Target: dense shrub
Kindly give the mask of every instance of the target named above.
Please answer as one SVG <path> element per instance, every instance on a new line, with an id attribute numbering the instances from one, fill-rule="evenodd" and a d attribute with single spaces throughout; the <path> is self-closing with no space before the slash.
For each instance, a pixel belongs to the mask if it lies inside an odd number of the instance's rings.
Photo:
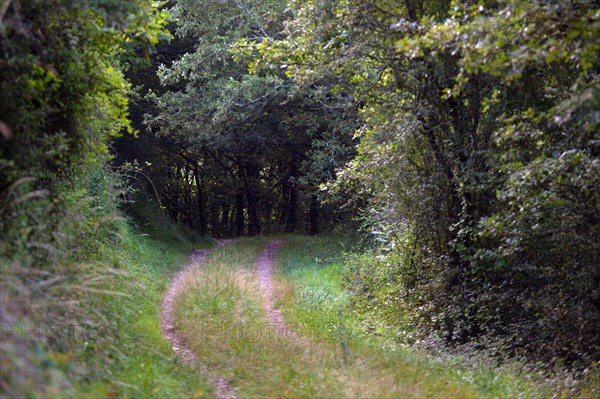
<path id="1" fill-rule="evenodd" d="M 396 313 L 400 326 L 412 317 L 419 336 L 435 336 L 452 345 L 473 344 L 502 347 L 513 355 L 579 366 L 596 362 L 600 355 L 598 327 L 600 278 L 598 237 L 600 96 L 599 74 L 600 24 L 597 6 L 587 1 L 562 1 L 404 2 L 343 0 L 320 3 L 292 2 L 294 13 L 286 25 L 287 38 L 265 41 L 258 47 L 258 63 L 280 62 L 302 87 L 326 80 L 339 91 L 353 94 L 359 106 L 361 126 L 354 136 L 359 140 L 357 157 L 346 166 L 330 189 L 349 192 L 368 203 L 364 212 L 381 247 L 358 265 L 353 275 L 355 291 L 366 307 L 375 308 L 389 320 Z M 413 245 L 405 245 L 407 231 Z"/>
<path id="2" fill-rule="evenodd" d="M 80 354 L 80 341 L 74 343 L 67 335 L 71 325 L 77 331 L 104 320 L 99 314 L 97 292 L 110 274 L 112 265 L 99 262 L 96 256 L 99 246 L 116 241 L 126 226 L 116 207 L 123 197 L 124 185 L 109 166 L 110 159 L 108 148 L 110 139 L 131 129 L 127 116 L 128 85 L 121 72 L 119 56 L 128 44 L 143 37 L 155 41 L 161 25 L 151 1 L 118 2 L 14 0 L 3 3 L 0 25 L 0 261 L 1 285 L 0 322 L 21 328 L 34 337 L 32 346 L 11 337 L 2 343 L 2 395 L 25 396 L 32 395 L 51 396 L 63 391 L 70 385 L 62 372 L 71 367 L 69 360 L 74 353 Z M 39 327 L 55 326 L 56 331 L 40 332 Z M 69 370 L 76 374 L 82 370 Z"/>

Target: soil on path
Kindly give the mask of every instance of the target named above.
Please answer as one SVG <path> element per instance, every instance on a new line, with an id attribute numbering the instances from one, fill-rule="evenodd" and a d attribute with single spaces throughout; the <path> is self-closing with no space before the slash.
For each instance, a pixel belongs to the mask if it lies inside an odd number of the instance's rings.
<path id="1" fill-rule="evenodd" d="M 207 367 L 201 363 L 197 357 L 183 341 L 183 339 L 177 333 L 174 326 L 176 319 L 174 307 L 176 298 L 182 291 L 186 277 L 200 267 L 206 260 L 211 251 L 202 249 L 192 251 L 190 257 L 190 262 L 187 267 L 178 272 L 173 279 L 164 297 L 162 306 L 161 327 L 162 333 L 165 338 L 170 344 L 177 356 L 186 364 L 198 367 L 214 386 L 217 399 L 237 399 L 235 391 L 228 381 L 221 377 L 211 374 Z M 234 240 L 219 240 L 216 245 L 218 248 L 231 243 Z"/>
<path id="2" fill-rule="evenodd" d="M 176 317 L 174 308 L 176 299 L 185 287 L 186 277 L 201 267 L 211 252 L 205 249 L 192 251 L 189 265 L 177 273 L 173 279 L 163 299 L 161 326 L 163 335 L 179 358 L 186 364 L 195 366 L 206 376 L 215 388 L 215 393 L 218 399 L 233 399 L 237 398 L 235 390 L 226 379 L 212 374 L 190 349 L 175 330 Z M 283 245 L 282 240 L 274 240 L 267 245 L 259 257 L 256 264 L 259 277 L 260 290 L 269 323 L 275 332 L 287 338 L 296 338 L 297 334 L 287 327 L 280 311 L 275 308 L 275 285 L 273 279 L 273 267 L 276 253 Z M 215 246 L 220 247 L 233 243 L 235 240 L 219 240 Z"/>
<path id="3" fill-rule="evenodd" d="M 263 302 L 269 323 L 276 333 L 288 338 L 297 338 L 297 334 L 287 326 L 281 313 L 275 306 L 275 301 L 276 295 L 273 278 L 273 265 L 275 261 L 276 252 L 283 246 L 282 240 L 274 240 L 269 243 L 260 255 L 256 265 L 259 277 L 260 289 L 263 298 Z"/>

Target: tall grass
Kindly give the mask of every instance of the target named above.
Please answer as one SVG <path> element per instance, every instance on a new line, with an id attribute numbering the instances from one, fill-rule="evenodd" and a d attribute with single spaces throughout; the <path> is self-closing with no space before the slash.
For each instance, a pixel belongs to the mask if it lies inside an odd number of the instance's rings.
<path id="1" fill-rule="evenodd" d="M 200 397 L 210 392 L 210 386 L 198 371 L 181 364 L 161 335 L 159 317 L 162 296 L 172 273 L 187 264 L 187 254 L 197 240 L 189 231 L 171 223 L 154 207 L 143 205 L 137 220 L 129 220 L 116 208 L 102 208 L 96 196 L 89 200 L 78 200 L 68 206 L 74 219 L 62 221 L 63 227 L 57 231 L 63 235 L 62 240 L 41 251 L 33 251 L 29 243 L 22 252 L 3 252 L 0 257 L 2 292 L 2 328 L 0 386 L 0 397 L 57 397 L 90 398 L 109 397 L 132 398 Z M 57 253 L 48 255 L 49 250 Z"/>
<path id="2" fill-rule="evenodd" d="M 113 290 L 127 296 L 109 296 L 104 309 L 110 324 L 118 323 L 119 337 L 109 352 L 107 361 L 105 356 L 96 356 L 92 353 L 88 353 L 83 360 L 87 367 L 95 367 L 94 376 L 88 381 L 78 384 L 75 397 L 101 397 L 106 396 L 155 398 L 200 397 L 210 391 L 209 385 L 198 370 L 182 365 L 168 344 L 161 335 L 160 326 L 160 316 L 162 297 L 170 280 L 169 276 L 188 263 L 187 255 L 192 246 L 190 241 L 174 240 L 168 229 L 174 228 L 168 224 L 163 224 L 165 233 L 159 235 L 157 229 L 152 236 L 144 236 L 128 231 L 119 245 L 103 247 L 100 255 L 105 259 L 110 259 L 119 265 L 119 269 L 126 273 L 113 281 Z M 179 231 L 179 235 L 185 237 L 185 232 Z"/>

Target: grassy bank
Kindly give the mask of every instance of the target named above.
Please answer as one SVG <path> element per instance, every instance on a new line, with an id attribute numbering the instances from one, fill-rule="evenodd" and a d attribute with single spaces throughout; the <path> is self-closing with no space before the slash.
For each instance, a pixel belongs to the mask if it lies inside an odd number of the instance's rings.
<path id="1" fill-rule="evenodd" d="M 119 339 L 112 348 L 108 364 L 104 364 L 105 359 L 93 356 L 87 357 L 86 362 L 97 367 L 99 379 L 78 384 L 76 397 L 137 397 L 150 398 L 201 397 L 206 394 L 209 386 L 203 376 L 196 370 L 181 364 L 168 344 L 162 337 L 160 329 L 160 317 L 162 298 L 170 280 L 169 276 L 188 263 L 187 255 L 192 247 L 192 243 L 185 239 L 185 232 L 169 230 L 170 224 L 162 224 L 161 228 L 153 229 L 154 234 L 144 235 L 134 233 L 131 228 L 127 229 L 119 246 L 104 246 L 100 254 L 105 259 L 112 259 L 125 274 L 114 281 L 114 291 L 127 295 L 109 296 L 109 318 L 119 323 Z"/>
<path id="2" fill-rule="evenodd" d="M 162 298 L 172 273 L 186 265 L 189 249 L 198 247 L 197 240 L 189 231 L 170 222 L 158 211 L 147 206 L 137 209 L 140 214 L 135 222 L 119 216 L 113 221 L 110 232 L 96 241 L 93 253 L 85 257 L 73 258 L 52 266 L 53 279 L 56 283 L 37 290 L 35 295 L 28 295 L 24 289 L 12 290 L 10 283 L 16 281 L 16 266 L 3 270 L 4 286 L 9 288 L 3 294 L 3 305 L 8 306 L 14 320 L 12 337 L 3 333 L 2 350 L 2 397 L 149 398 L 203 397 L 211 391 L 205 379 L 197 370 L 182 365 L 160 334 L 160 315 Z M 19 314 L 13 303 L 26 300 L 28 310 Z M 69 304 L 76 309 L 66 318 L 61 310 Z M 26 335 L 35 325 L 40 336 Z M 44 305 L 46 315 L 38 314 L 34 310 Z M 55 320 L 49 329 L 48 320 Z M 60 287 L 62 295 L 56 294 Z"/>
<path id="3" fill-rule="evenodd" d="M 596 397 L 598 384 L 596 380 L 574 386 L 567 375 L 564 381 L 548 381 L 549 376 L 523 371 L 523 365 L 515 363 L 499 367 L 484 357 L 467 359 L 458 355 L 437 355 L 408 348 L 394 339 L 397 332 L 391 328 L 386 332 L 385 326 L 372 327 L 368 318 L 353 311 L 350 295 L 344 287 L 344 274 L 348 266 L 345 262 L 343 252 L 349 245 L 343 237 L 324 237 L 286 236 L 287 244 L 279 254 L 279 262 L 282 278 L 289 282 L 288 294 L 282 297 L 280 304 L 288 321 L 310 327 L 323 339 L 335 342 L 344 350 L 348 358 L 376 358 L 390 370 L 399 383 L 408 370 L 415 369 L 423 373 L 473 391 L 477 397 L 541 398 L 546 397 Z"/>

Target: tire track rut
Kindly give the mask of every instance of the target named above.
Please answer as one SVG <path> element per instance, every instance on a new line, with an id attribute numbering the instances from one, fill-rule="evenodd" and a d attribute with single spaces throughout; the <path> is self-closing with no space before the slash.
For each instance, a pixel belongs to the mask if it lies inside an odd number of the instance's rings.
<path id="1" fill-rule="evenodd" d="M 211 251 L 203 249 L 192 251 L 190 255 L 190 264 L 175 275 L 164 297 L 162 307 L 161 326 L 162 334 L 170 344 L 173 350 L 183 363 L 196 367 L 205 375 L 214 387 L 217 399 L 238 399 L 237 394 L 229 381 L 222 377 L 214 375 L 208 368 L 192 351 L 175 329 L 176 317 L 174 308 L 176 299 L 185 288 L 186 277 L 193 273 L 205 263 Z M 256 266 L 258 274 L 260 291 L 269 324 L 275 332 L 287 338 L 297 338 L 297 334 L 288 328 L 281 313 L 275 306 L 276 295 L 273 278 L 273 269 L 276 253 L 285 244 L 280 240 L 275 240 L 268 243 L 256 262 Z M 221 240 L 217 242 L 216 247 L 220 247 L 233 243 L 235 240 Z"/>
<path id="2" fill-rule="evenodd" d="M 279 334 L 289 339 L 297 338 L 297 334 L 287 326 L 281 313 L 275 306 L 276 295 L 273 278 L 273 265 L 275 261 L 275 256 L 277 252 L 284 244 L 282 240 L 274 240 L 267 245 L 259 257 L 256 265 L 259 277 L 259 281 L 260 289 L 263 300 L 263 304 L 267 314 L 267 318 L 271 327 Z"/>
<path id="3" fill-rule="evenodd" d="M 177 334 L 175 327 L 176 317 L 174 308 L 177 296 L 180 294 L 184 287 L 184 283 L 188 275 L 195 272 L 207 259 L 211 251 L 202 249 L 204 250 L 193 250 L 190 255 L 190 262 L 187 267 L 178 272 L 172 280 L 170 285 L 164 297 L 162 306 L 161 325 L 162 334 L 170 344 L 173 350 L 183 363 L 197 367 L 208 379 L 215 389 L 215 394 L 218 399 L 237 399 L 237 395 L 234 389 L 226 379 L 212 374 L 210 370 L 202 363 L 186 344 L 180 335 Z M 221 240 L 217 242 L 216 247 L 221 247 L 233 243 L 233 240 Z"/>

